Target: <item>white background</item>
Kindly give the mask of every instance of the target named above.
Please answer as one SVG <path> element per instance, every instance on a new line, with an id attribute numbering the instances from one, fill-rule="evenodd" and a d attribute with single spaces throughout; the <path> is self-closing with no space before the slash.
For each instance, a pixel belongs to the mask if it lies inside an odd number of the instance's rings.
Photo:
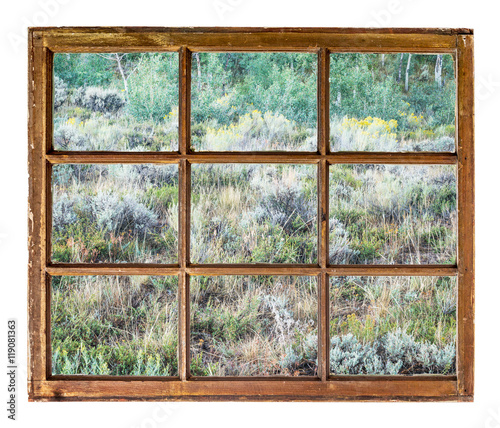
<path id="1" fill-rule="evenodd" d="M 0 367 L 1 425 L 67 427 L 160 427 L 265 426 L 302 427 L 315 425 L 361 427 L 471 427 L 500 428 L 499 318 L 500 286 L 498 275 L 500 263 L 499 203 L 500 115 L 499 107 L 500 91 L 498 16 L 494 1 L 432 0 L 319 1 L 227 0 L 160 1 L 46 0 L 3 1 L 0 13 L 1 32 L 0 127 L 1 162 L 0 171 L 0 261 L 1 281 Z M 62 26 L 320 26 L 460 27 L 473 28 L 475 32 L 476 82 L 476 350 L 476 397 L 474 403 L 170 403 L 27 403 L 26 387 L 27 193 L 27 66 L 26 27 L 31 26 Z M 20 369 L 17 422 L 7 421 L 6 331 L 8 317 L 18 320 L 18 349 Z"/>

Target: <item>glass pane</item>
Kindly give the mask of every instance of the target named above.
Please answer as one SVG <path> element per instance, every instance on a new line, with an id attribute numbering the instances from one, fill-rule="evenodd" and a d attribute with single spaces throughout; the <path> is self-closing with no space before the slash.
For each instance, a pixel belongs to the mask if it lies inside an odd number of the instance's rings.
<path id="1" fill-rule="evenodd" d="M 333 151 L 384 151 L 393 152 L 416 151 L 455 152 L 455 121 L 456 87 L 453 57 L 449 54 L 381 54 L 337 53 L 330 56 L 330 85 L 331 145 Z"/>
<path id="2" fill-rule="evenodd" d="M 317 286 L 315 277 L 222 276 L 214 277 L 196 276 L 191 278 L 191 374 L 197 376 L 259 376 L 282 375 L 290 376 L 317 375 Z"/>
<path id="3" fill-rule="evenodd" d="M 455 277 L 331 277 L 330 282 L 330 334 L 331 338 L 330 361 L 330 373 L 338 375 L 354 375 L 359 374 L 378 375 L 455 374 L 456 318 L 457 282 Z"/>
<path id="4" fill-rule="evenodd" d="M 54 58 L 54 94 L 53 98 L 54 126 L 53 146 L 55 150 L 174 151 L 178 149 L 178 53 L 105 53 L 101 54 L 83 53 L 55 53 Z"/>
<path id="5" fill-rule="evenodd" d="M 457 231 L 456 184 L 456 167 L 449 165 L 415 166 L 389 165 L 331 165 L 330 170 L 330 263 L 335 264 L 454 264 L 456 260 Z"/>
<path id="6" fill-rule="evenodd" d="M 51 320 L 52 374 L 61 375 L 81 374 L 86 375 L 122 375 L 173 376 L 177 375 L 177 344 L 178 340 L 177 277 L 117 276 L 65 276 L 51 278 Z"/>
<path id="7" fill-rule="evenodd" d="M 192 166 L 191 258 L 194 263 L 316 263 L 317 258 L 317 188 L 316 165 L 197 164 Z"/>
<path id="8" fill-rule="evenodd" d="M 175 263 L 177 258 L 178 210 L 178 169 L 176 165 L 154 165 L 150 164 L 132 165 L 68 165 L 54 165 L 52 179 L 53 206 L 52 215 L 52 261 L 57 262 L 77 262 L 82 263 L 123 262 Z"/>
<path id="9" fill-rule="evenodd" d="M 284 150 L 317 151 L 316 125 L 317 113 L 317 83 L 316 79 L 317 55 L 307 53 L 194 53 L 192 61 L 192 145 L 195 150 L 230 151 Z"/>

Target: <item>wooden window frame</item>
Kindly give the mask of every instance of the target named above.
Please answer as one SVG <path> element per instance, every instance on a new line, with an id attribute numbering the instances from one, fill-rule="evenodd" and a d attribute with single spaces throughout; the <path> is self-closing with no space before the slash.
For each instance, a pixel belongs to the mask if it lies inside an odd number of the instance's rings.
<path id="1" fill-rule="evenodd" d="M 33 401 L 109 400 L 283 400 L 314 401 L 359 400 L 473 401 L 474 369 L 474 144 L 473 31 L 465 29 L 257 28 L 195 28 L 82 27 L 78 28 L 29 28 L 29 158 L 29 264 L 28 309 L 29 318 L 28 385 L 29 399 Z M 189 376 L 189 276 L 218 274 L 258 275 L 309 275 L 318 277 L 318 376 L 294 378 L 279 377 L 203 378 Z M 413 164 L 455 164 L 458 172 L 458 252 L 456 265 L 329 265 L 328 260 L 328 166 L 340 163 Z M 51 375 L 50 332 L 50 276 L 55 275 L 179 275 L 179 377 L 87 376 Z M 301 163 L 318 165 L 318 265 L 228 264 L 191 264 L 189 259 L 190 187 L 190 164 L 195 163 Z M 179 264 L 70 264 L 52 263 L 50 259 L 51 213 L 51 169 L 54 164 L 77 163 L 140 163 L 179 164 Z M 190 147 L 190 101 L 191 55 L 193 51 L 291 51 L 316 53 L 318 57 L 318 151 L 314 153 L 284 152 L 191 152 Z M 340 275 L 394 276 L 399 275 L 440 276 L 456 276 L 458 280 L 456 375 L 372 376 L 331 376 L 329 372 L 329 277 Z M 329 145 L 329 52 L 426 53 L 448 53 L 454 56 L 457 76 L 456 153 L 440 153 L 331 152 Z M 65 152 L 52 150 L 52 62 L 54 53 L 74 52 L 156 52 L 179 52 L 179 150 L 175 152 Z"/>

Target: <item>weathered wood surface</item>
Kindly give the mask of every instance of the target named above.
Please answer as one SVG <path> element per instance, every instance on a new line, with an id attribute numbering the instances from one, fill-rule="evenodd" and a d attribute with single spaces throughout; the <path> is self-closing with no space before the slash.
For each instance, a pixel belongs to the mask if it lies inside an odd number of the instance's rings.
<path id="1" fill-rule="evenodd" d="M 339 52 L 347 51 L 416 52 L 449 52 L 456 49 L 456 34 L 470 34 L 470 29 L 354 29 L 338 28 L 334 29 L 316 28 L 291 29 L 287 28 L 221 28 L 217 29 L 205 28 L 115 28 L 111 27 L 97 29 L 76 27 L 74 28 L 45 28 L 33 29 L 36 40 L 55 52 L 72 52 L 115 51 L 119 48 L 121 52 L 152 49 L 166 51 L 177 50 L 182 46 L 188 46 L 192 50 L 204 51 L 227 50 L 270 50 L 283 51 L 296 50 L 313 52 L 322 47 Z"/>
<path id="2" fill-rule="evenodd" d="M 265 380 L 259 379 L 237 379 L 233 378 L 212 380 L 168 381 L 143 379 L 137 380 L 80 380 L 73 377 L 35 382 L 31 399 L 57 401 L 88 399 L 93 400 L 198 400 L 225 400 L 240 401 L 244 400 L 293 401 L 324 400 L 328 401 L 345 400 L 415 400 L 423 399 L 434 400 L 451 400 L 458 401 L 462 399 L 457 393 L 457 382 L 446 377 L 430 379 L 426 377 L 418 380 L 418 377 L 381 380 L 356 380 L 354 375 L 350 380 L 323 381 L 318 380 L 286 379 Z"/>
<path id="3" fill-rule="evenodd" d="M 474 264 L 475 241 L 474 190 L 474 88 L 473 37 L 469 35 L 458 35 L 457 83 L 458 135 L 458 234 L 458 294 L 457 317 L 457 369 L 459 392 L 464 395 L 473 395 L 474 391 Z"/>
<path id="4" fill-rule="evenodd" d="M 331 164 L 452 164 L 457 164 L 457 155 L 453 153 L 392 153 L 370 152 L 343 152 L 322 154 L 318 153 L 282 152 L 192 152 L 184 154 L 172 152 L 72 152 L 50 151 L 47 155 L 47 160 L 53 164 L 72 163 L 98 163 L 102 164 L 125 163 L 133 164 L 138 163 L 175 164 L 185 160 L 191 163 L 277 163 L 317 164 L 323 160 Z"/>

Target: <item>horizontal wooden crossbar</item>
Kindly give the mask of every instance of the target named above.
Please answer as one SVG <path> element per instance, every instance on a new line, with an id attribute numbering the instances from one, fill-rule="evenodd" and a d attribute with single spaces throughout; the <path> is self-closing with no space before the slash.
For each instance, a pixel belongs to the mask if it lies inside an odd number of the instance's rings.
<path id="1" fill-rule="evenodd" d="M 287 378 L 266 379 L 232 378 L 213 379 L 207 378 L 184 381 L 158 378 L 120 379 L 113 377 L 108 379 L 87 379 L 76 376 L 70 377 L 55 377 L 45 381 L 37 381 L 32 384 L 32 400 L 49 401 L 71 401 L 80 400 L 83 395 L 86 400 L 100 401 L 105 400 L 173 400 L 252 401 L 336 401 L 351 400 L 364 401 L 409 400 L 432 401 L 437 399 L 448 401 L 471 401 L 471 396 L 460 396 L 457 392 L 457 381 L 453 377 L 441 376 L 432 377 L 426 376 L 376 378 L 368 380 L 364 377 L 353 376 L 349 379 L 324 381 L 307 379 Z"/>
<path id="2" fill-rule="evenodd" d="M 471 34 L 471 29 L 433 29 L 429 30 L 417 29 L 345 29 L 305 28 L 300 30 L 287 28 L 222 28 L 215 31 L 209 28 L 118 28 L 108 27 L 96 29 L 75 27 L 75 28 L 33 28 L 34 44 L 48 48 L 54 52 L 93 52 L 168 51 L 178 50 L 184 45 L 195 51 L 296 51 L 315 52 L 322 47 L 337 52 L 423 52 L 427 53 L 440 52 L 455 52 L 457 45 L 456 34 Z"/>
<path id="3" fill-rule="evenodd" d="M 46 155 L 46 159 L 53 164 L 86 164 L 90 163 L 103 164 L 123 163 L 132 164 L 141 163 L 174 164 L 184 160 L 194 164 L 211 163 L 281 163 L 314 164 L 324 160 L 331 164 L 457 164 L 457 155 L 453 153 L 392 153 L 370 152 L 342 152 L 329 154 L 290 152 L 206 152 L 182 154 L 175 152 L 67 152 L 53 151 Z"/>
<path id="4" fill-rule="evenodd" d="M 177 265 L 145 264 L 129 264 L 123 263 L 115 264 L 103 263 L 101 264 L 51 264 L 46 268 L 46 272 L 51 275 L 161 275 L 177 275 L 185 272 L 190 275 L 212 276 L 225 275 L 269 275 L 312 276 L 324 273 L 334 276 L 456 276 L 458 272 L 456 265 L 338 265 L 322 268 L 318 265 L 284 264 L 192 264 L 183 269 Z"/>

